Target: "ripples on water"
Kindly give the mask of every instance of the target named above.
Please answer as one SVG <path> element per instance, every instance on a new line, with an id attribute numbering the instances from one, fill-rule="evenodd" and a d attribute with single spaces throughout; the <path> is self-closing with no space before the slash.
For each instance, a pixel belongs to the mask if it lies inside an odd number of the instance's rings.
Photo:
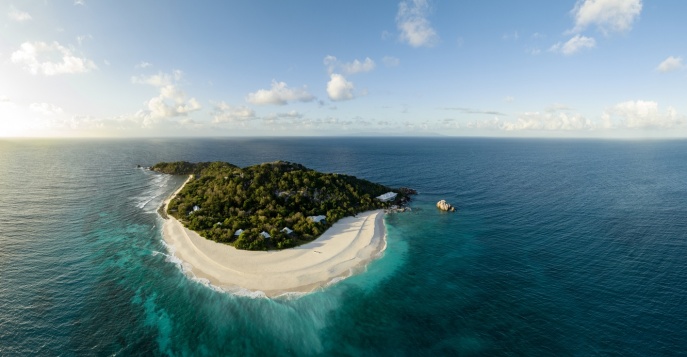
<path id="1" fill-rule="evenodd" d="M 455 354 L 464 355 L 585 355 L 614 354 L 639 356 L 683 353 L 687 348 L 687 314 L 685 310 L 687 271 L 687 199 L 687 143 L 681 141 L 643 142 L 452 139 L 171 139 L 86 141 L 0 140 L 0 355 L 147 355 L 306 355 L 310 354 L 375 355 Z M 321 171 L 346 173 L 393 186 L 409 185 L 419 190 L 412 213 L 387 216 L 389 244 L 384 257 L 370 265 L 367 273 L 347 279 L 323 291 L 298 298 L 271 300 L 222 294 L 185 277 L 167 255 L 160 238 L 160 221 L 155 212 L 160 202 L 184 180 L 156 174 L 134 167 L 175 160 L 202 161 L 223 160 L 242 166 L 277 160 L 295 161 Z M 433 206 L 441 198 L 459 206 L 458 214 L 439 213 Z"/>

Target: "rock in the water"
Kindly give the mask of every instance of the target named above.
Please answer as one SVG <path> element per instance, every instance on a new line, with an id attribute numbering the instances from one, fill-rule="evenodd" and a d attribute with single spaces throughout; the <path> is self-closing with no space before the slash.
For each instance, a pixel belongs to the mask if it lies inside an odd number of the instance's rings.
<path id="1" fill-rule="evenodd" d="M 446 200 L 442 200 L 437 203 L 437 208 L 439 208 L 441 210 L 446 211 L 455 212 L 455 207 L 445 201 Z"/>
<path id="2" fill-rule="evenodd" d="M 400 187 L 398 190 L 400 193 L 407 196 L 412 195 L 416 195 L 417 193 L 418 192 L 414 189 L 406 187 Z"/>

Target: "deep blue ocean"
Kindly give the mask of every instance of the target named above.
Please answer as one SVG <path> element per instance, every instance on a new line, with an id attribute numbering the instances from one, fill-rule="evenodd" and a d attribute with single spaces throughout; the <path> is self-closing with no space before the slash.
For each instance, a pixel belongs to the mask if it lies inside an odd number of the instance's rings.
<path id="1" fill-rule="evenodd" d="M 313 355 L 356 356 L 472 355 L 493 356 L 586 356 L 599 355 L 654 356 L 687 354 L 687 141 L 617 141 L 444 138 L 273 138 L 253 139 L 0 140 L 0 356 L 163 355 L 182 356 Z M 388 246 L 383 257 L 370 264 L 367 271 L 321 291 L 298 298 L 273 300 L 226 294 L 186 277 L 161 240 L 161 220 L 155 209 L 185 178 L 156 174 L 136 167 L 177 160 L 196 161 L 224 161 L 243 166 L 278 160 L 298 162 L 318 171 L 344 173 L 392 186 L 409 186 L 419 191 L 411 205 L 413 212 L 386 215 Z M 442 198 L 458 207 L 458 213 L 441 213 L 434 206 Z"/>

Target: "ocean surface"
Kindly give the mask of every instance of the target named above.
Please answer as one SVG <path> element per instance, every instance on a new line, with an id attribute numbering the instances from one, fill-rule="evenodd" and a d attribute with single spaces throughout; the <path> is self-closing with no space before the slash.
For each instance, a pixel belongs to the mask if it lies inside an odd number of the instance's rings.
<path id="1" fill-rule="evenodd" d="M 412 356 L 416 355 L 505 356 L 666 356 L 687 354 L 687 141 L 624 141 L 438 138 L 271 138 L 265 139 L 21 140 L 0 140 L 0 356 L 163 355 L 179 356 L 256 355 Z M 345 173 L 392 186 L 408 186 L 418 190 L 410 212 L 385 216 L 389 245 L 383 257 L 370 264 L 367 271 L 320 291 L 297 298 L 269 299 L 223 293 L 187 277 L 161 240 L 161 220 L 155 209 L 184 179 L 135 168 L 163 161 L 226 161 L 243 166 L 278 160 L 296 161 L 318 171 Z M 458 213 L 441 213 L 433 205 L 442 198 L 458 207 Z"/>

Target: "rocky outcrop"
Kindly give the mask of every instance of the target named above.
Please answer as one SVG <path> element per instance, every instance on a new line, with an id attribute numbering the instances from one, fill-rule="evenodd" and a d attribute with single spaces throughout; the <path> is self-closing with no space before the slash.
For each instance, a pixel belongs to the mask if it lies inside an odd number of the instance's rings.
<path id="1" fill-rule="evenodd" d="M 444 200 L 440 200 L 436 205 L 440 210 L 445 211 L 455 212 L 456 211 L 455 207 L 448 203 Z"/>
<path id="2" fill-rule="evenodd" d="M 406 187 L 400 187 L 398 190 L 401 194 L 406 196 L 415 195 L 417 194 L 417 191 L 414 189 Z"/>

